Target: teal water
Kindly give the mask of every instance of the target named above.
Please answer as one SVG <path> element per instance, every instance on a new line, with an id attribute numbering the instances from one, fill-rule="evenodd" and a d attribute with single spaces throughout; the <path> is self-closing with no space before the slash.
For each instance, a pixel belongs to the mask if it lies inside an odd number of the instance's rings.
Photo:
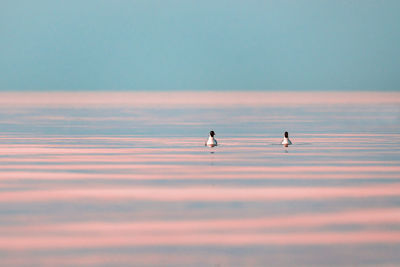
<path id="1" fill-rule="evenodd" d="M 61 106 L 20 105 L 0 107 L 0 265 L 7 266 L 335 266 L 395 266 L 400 264 L 400 107 L 396 104 L 343 104 L 338 100 L 337 104 L 314 103 L 288 106 L 283 105 L 195 106 L 191 107 L 167 106 L 77 106 L 69 102 Z M 210 129 L 215 131 L 219 146 L 211 149 L 203 146 Z M 284 130 L 289 132 L 293 145 L 286 148 L 280 145 Z"/>

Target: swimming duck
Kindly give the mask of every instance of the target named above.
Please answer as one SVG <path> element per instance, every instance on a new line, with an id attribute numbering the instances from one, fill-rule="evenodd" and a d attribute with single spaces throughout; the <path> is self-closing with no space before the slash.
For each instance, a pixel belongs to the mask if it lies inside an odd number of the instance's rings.
<path id="1" fill-rule="evenodd" d="M 214 131 L 210 131 L 210 132 L 207 142 L 206 141 L 205 146 L 207 146 L 212 147 L 217 146 L 217 142 L 215 138 L 214 137 L 215 133 Z"/>
<path id="2" fill-rule="evenodd" d="M 281 144 L 287 146 L 292 144 L 292 143 L 289 138 L 288 136 L 288 132 L 285 132 L 284 134 L 284 138 Z"/>

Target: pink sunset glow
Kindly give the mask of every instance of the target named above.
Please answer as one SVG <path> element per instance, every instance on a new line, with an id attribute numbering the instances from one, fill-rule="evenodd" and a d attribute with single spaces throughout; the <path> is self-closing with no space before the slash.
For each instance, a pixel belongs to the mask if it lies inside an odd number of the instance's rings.
<path id="1" fill-rule="evenodd" d="M 58 107 L 63 106 L 72 106 L 76 107 L 93 106 L 115 106 L 128 105 L 138 107 L 160 106 L 167 107 L 186 106 L 184 107 L 197 106 L 249 106 L 272 105 L 282 105 L 335 104 L 400 104 L 400 93 L 396 92 L 317 92 L 225 92 L 212 92 L 213 97 L 209 99 L 210 92 L 104 92 L 37 92 L 33 93 L 6 92 L 0 94 L 0 106 L 54 106 Z"/>
<path id="2" fill-rule="evenodd" d="M 398 111 L 400 93 L 297 92 L 293 93 L 251 92 L 215 93 L 212 98 L 204 98 L 206 92 L 145 93 L 141 92 L 59 93 L 0 93 L 0 256 L 0 266 L 25 266 L 28 262 L 38 266 L 119 265 L 156 265 L 161 262 L 173 266 L 235 265 L 256 266 L 260 262 L 293 266 L 293 262 L 301 262 L 306 266 L 327 262 L 336 265 L 355 263 L 352 255 L 362 255 L 379 263 L 398 263 L 396 249 L 400 247 L 400 210 L 398 204 L 400 193 L 400 173 Z M 219 146 L 211 149 L 203 145 L 211 128 L 215 130 Z M 293 145 L 284 147 L 280 144 L 284 131 L 288 131 Z"/>
<path id="3" fill-rule="evenodd" d="M 45 249 L 51 247 L 52 249 L 79 248 L 94 248 L 120 246 L 184 245 L 227 245 L 232 246 L 255 245 L 317 245 L 340 244 L 357 244 L 361 243 L 365 244 L 374 243 L 400 243 L 400 232 L 387 232 L 359 231 L 361 232 L 343 233 L 330 232 L 318 233 L 307 233 L 275 234 L 234 234 L 230 233 L 226 234 L 185 234 L 181 235 L 171 234 L 159 235 L 139 234 L 131 236 L 121 235 L 114 233 L 110 235 L 88 237 L 79 235 L 74 237 L 68 236 L 47 237 L 43 236 L 35 237 L 14 237 L 11 239 L 0 238 L 0 248 L 4 250 L 30 250 Z"/>
<path id="4" fill-rule="evenodd" d="M 99 200 L 126 199 L 165 201 L 241 201 L 282 200 L 309 199 L 351 198 L 358 197 L 395 196 L 400 195 L 400 184 L 392 184 L 387 186 L 380 185 L 351 187 L 334 187 L 330 188 L 322 187 L 274 187 L 260 188 L 248 187 L 244 188 L 236 187 L 183 187 L 179 188 L 147 187 L 117 188 L 93 188 L 83 190 L 79 188 L 71 189 L 59 189 L 44 191 L 38 190 L 34 190 L 27 192 L 22 191 L 12 192 L 5 192 L 0 195 L 0 202 L 6 203 L 15 202 L 44 201 L 50 201 L 74 199 L 75 200 L 81 198 L 85 199 L 90 198 Z"/>
<path id="5" fill-rule="evenodd" d="M 120 233 L 135 234 L 146 232 L 161 233 L 187 233 L 217 231 L 244 231 L 255 232 L 261 229 L 278 229 L 310 227 L 319 227 L 329 225 L 352 224 L 377 225 L 387 223 L 392 224 L 396 224 L 400 223 L 400 209 L 366 209 L 359 210 L 319 214 L 307 214 L 279 217 L 272 217 L 248 219 L 215 220 L 187 221 L 154 221 L 138 222 L 120 223 L 90 222 L 66 224 L 39 225 L 19 226 L 10 226 L 5 229 L 0 229 L 0 233 L 3 235 L 23 236 L 40 232 L 40 235 L 45 234 L 54 234 L 61 233 L 70 235 L 73 234 L 77 235 L 82 234 L 111 233 L 117 231 Z"/>

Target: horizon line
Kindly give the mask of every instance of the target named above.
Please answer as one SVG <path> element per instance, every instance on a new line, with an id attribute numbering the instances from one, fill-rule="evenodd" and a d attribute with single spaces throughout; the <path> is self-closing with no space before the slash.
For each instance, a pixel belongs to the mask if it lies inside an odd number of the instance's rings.
<path id="1" fill-rule="evenodd" d="M 315 92 L 309 91 L 305 92 L 293 91 L 275 92 L 277 91 L 154 91 L 150 92 L 144 91 L 71 91 L 64 92 L 58 91 L 47 92 L 43 91 L 25 92 L 0 92 L 0 105 L 3 107 L 29 106 L 34 107 L 48 107 L 71 106 L 75 107 L 98 106 L 124 106 L 147 107 L 224 107 L 247 106 L 254 107 L 259 106 L 284 106 L 319 105 L 379 104 L 400 105 L 400 92 L 378 92 L 354 91 L 350 92 L 338 91 L 319 91 Z"/>

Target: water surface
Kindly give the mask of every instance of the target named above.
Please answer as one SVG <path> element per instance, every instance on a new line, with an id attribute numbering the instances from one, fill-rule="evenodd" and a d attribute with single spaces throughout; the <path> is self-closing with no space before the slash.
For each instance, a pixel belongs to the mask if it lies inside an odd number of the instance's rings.
<path id="1" fill-rule="evenodd" d="M 400 265 L 400 93 L 150 93 L 103 93 L 0 93 L 0 264 L 4 266 L 263 266 L 385 265 Z M 215 148 L 203 147 L 210 129 L 215 131 L 219 146 Z M 293 145 L 286 148 L 279 145 L 284 131 L 289 132 Z"/>

